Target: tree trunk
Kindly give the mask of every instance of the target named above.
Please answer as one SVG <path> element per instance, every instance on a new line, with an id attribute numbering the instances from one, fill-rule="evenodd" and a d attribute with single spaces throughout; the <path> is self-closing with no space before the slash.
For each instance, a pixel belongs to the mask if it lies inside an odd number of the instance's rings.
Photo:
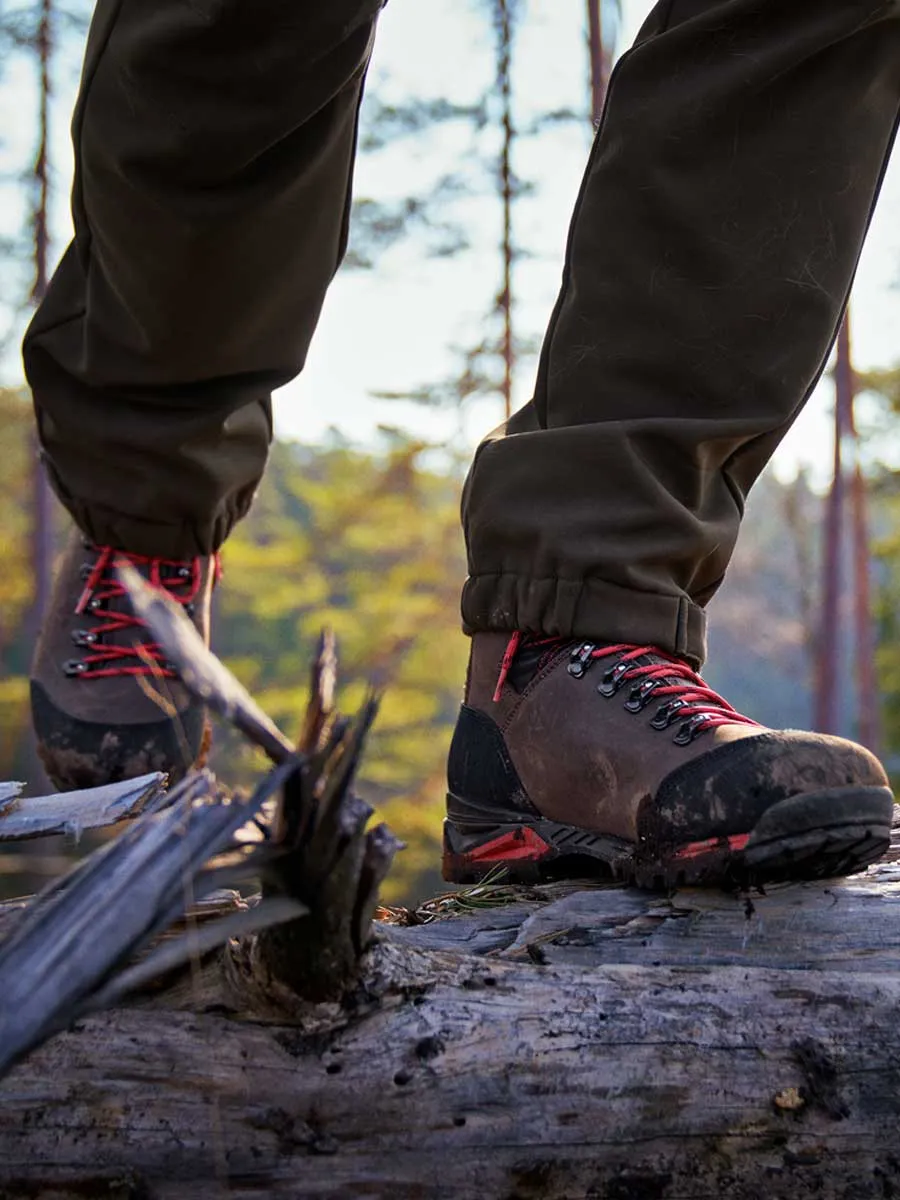
<path id="1" fill-rule="evenodd" d="M 555 885 L 532 889 L 490 888 L 430 908 L 442 918 L 407 927 L 382 922 L 355 989 L 338 1003 L 305 1005 L 260 977 L 255 942 L 243 939 L 134 1005 L 84 1020 L 31 1055 L 0 1084 L 0 1196 L 242 1197 L 358 1197 L 548 1200 L 719 1200 L 878 1198 L 900 1194 L 900 868 L 894 861 L 849 881 L 779 887 L 752 899 L 690 889 L 667 898 L 628 889 Z"/>

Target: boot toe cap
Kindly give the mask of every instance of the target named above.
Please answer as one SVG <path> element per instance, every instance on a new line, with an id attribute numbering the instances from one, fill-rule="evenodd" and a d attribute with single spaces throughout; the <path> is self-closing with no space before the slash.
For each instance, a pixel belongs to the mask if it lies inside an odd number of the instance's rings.
<path id="1" fill-rule="evenodd" d="M 61 791 L 100 786 L 154 771 L 166 772 L 170 783 L 175 782 L 202 758 L 208 739 L 208 723 L 204 706 L 193 702 L 174 718 L 165 717 L 157 721 L 131 724 L 85 721 L 59 708 L 39 682 L 31 681 L 32 716 L 39 756 L 52 783 Z"/>
<path id="2" fill-rule="evenodd" d="M 684 764 L 664 778 L 651 805 L 643 805 L 639 826 L 653 825 L 656 837 L 663 831 L 676 838 L 731 836 L 751 830 L 766 811 L 788 798 L 847 789 L 863 793 L 871 789 L 889 789 L 889 781 L 879 760 L 865 748 L 842 738 L 812 733 L 787 731 L 768 732 L 726 743 Z"/>

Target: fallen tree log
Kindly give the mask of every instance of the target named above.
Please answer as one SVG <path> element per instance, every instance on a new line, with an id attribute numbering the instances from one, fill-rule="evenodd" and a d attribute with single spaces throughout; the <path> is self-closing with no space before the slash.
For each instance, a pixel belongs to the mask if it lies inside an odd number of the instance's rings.
<path id="1" fill-rule="evenodd" d="M 338 1002 L 283 1008 L 258 994 L 240 944 L 167 990 L 134 1006 L 87 1018 L 33 1054 L 0 1087 L 0 1194 L 21 1196 L 246 1197 L 492 1197 L 551 1200 L 591 1196 L 626 1200 L 890 1197 L 900 1188 L 900 870 L 876 867 L 859 881 L 783 887 L 752 901 L 691 890 L 667 898 L 621 889 L 536 889 L 515 903 L 465 912 L 412 928 L 383 925 L 354 989 Z"/>
<path id="2" fill-rule="evenodd" d="M 282 924 L 256 929 L 254 907 L 235 894 L 214 896 L 181 918 L 196 940 L 187 967 L 163 945 L 135 964 L 120 956 L 160 923 L 157 900 L 121 941 L 68 1016 L 73 1025 L 30 1053 L 0 1081 L 0 1197 L 301 1197 L 539 1200 L 881 1199 L 900 1192 L 900 839 L 885 862 L 852 880 L 776 887 L 752 896 L 690 889 L 667 896 L 587 883 L 514 888 L 488 884 L 437 900 L 415 912 L 383 910 L 371 926 L 377 887 L 396 845 L 386 832 L 374 836 L 348 789 L 371 710 L 351 730 L 330 711 L 333 669 L 323 648 L 298 750 L 243 695 L 229 701 L 231 680 L 199 666 L 211 696 L 279 761 L 278 800 L 256 827 L 263 903 L 289 899 Z M 0 907 L 0 963 L 18 963 L 29 926 L 42 912 L 63 921 L 52 890 L 38 905 Z M 206 927 L 230 930 L 225 946 L 200 935 Z M 1 973 L 6 1003 L 20 977 Z M 137 818 L 156 830 L 166 811 Z M 120 850 L 102 850 L 121 866 L 128 832 Z M 111 1010 L 76 1015 L 108 1002 Z"/>

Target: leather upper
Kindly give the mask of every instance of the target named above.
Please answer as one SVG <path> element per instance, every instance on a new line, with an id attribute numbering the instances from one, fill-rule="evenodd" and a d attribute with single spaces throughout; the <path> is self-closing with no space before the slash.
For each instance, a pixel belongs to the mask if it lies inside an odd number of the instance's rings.
<path id="1" fill-rule="evenodd" d="M 674 743 L 675 726 L 657 730 L 649 724 L 660 702 L 635 713 L 625 709 L 629 688 L 607 697 L 596 690 L 604 672 L 595 665 L 579 679 L 569 674 L 571 644 L 551 649 L 520 693 L 507 683 L 498 702 L 492 701 L 509 635 L 485 633 L 474 637 L 465 703 L 491 718 L 501 733 L 505 749 L 529 802 L 545 817 L 632 840 L 638 839 L 650 813 L 650 824 L 682 829 L 686 838 L 744 831 L 752 826 L 761 809 L 791 794 L 853 784 L 887 786 L 887 778 L 878 760 L 865 749 L 843 739 L 808 733 L 777 732 L 749 725 L 724 724 L 708 730 L 684 746 Z"/>

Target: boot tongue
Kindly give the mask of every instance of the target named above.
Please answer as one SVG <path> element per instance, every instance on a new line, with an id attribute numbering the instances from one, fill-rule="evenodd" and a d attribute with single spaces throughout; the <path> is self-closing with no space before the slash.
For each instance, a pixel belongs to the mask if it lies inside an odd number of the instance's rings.
<path id="1" fill-rule="evenodd" d="M 575 678 L 581 678 L 590 668 L 597 679 L 597 687 L 601 694 L 609 697 L 626 688 L 630 693 L 625 705 L 639 710 L 651 701 L 653 692 L 662 686 L 691 687 L 691 682 L 677 672 L 655 675 L 651 678 L 631 675 L 635 668 L 646 666 L 662 666 L 673 665 L 667 656 L 651 651 L 627 658 L 623 657 L 637 647 L 609 646 L 609 654 L 603 653 L 609 644 L 561 638 L 533 638 L 524 636 L 506 675 L 506 682 L 520 695 L 543 666 L 564 651 L 568 652 L 567 672 Z M 675 701 L 675 696 L 660 697 L 660 703 Z"/>
<path id="2" fill-rule="evenodd" d="M 611 695 L 631 682 L 639 686 L 648 677 L 634 674 L 636 668 L 650 666 L 672 666 L 671 660 L 664 656 L 651 651 L 632 657 L 624 658 L 625 652 L 612 652 L 607 660 L 601 657 L 593 660 L 603 673 L 603 679 L 599 686 L 603 694 Z M 671 685 L 690 688 L 691 682 L 682 675 L 674 671 L 670 674 L 655 674 L 652 681 L 659 685 Z"/>
<path id="3" fill-rule="evenodd" d="M 625 707 L 632 711 L 640 711 L 653 700 L 654 694 L 662 687 L 676 687 L 687 690 L 705 685 L 695 675 L 696 683 L 677 671 L 657 673 L 650 675 L 638 673 L 638 668 L 676 666 L 670 658 L 649 648 L 642 654 L 633 654 L 636 647 L 608 646 L 608 655 L 603 644 L 584 642 L 572 645 L 568 673 L 579 679 L 591 668 L 601 673 L 596 689 L 608 699 L 623 689 L 629 689 Z M 673 715 L 685 705 L 676 694 L 658 698 L 665 709 Z"/>
<path id="4" fill-rule="evenodd" d="M 579 678 L 591 667 L 602 670 L 607 674 L 616 669 L 624 652 L 631 647 L 611 651 L 608 658 L 596 656 L 595 652 L 604 650 L 604 643 L 579 641 L 569 638 L 542 638 L 537 636 L 523 635 L 505 677 L 505 682 L 520 694 L 531 682 L 534 677 L 550 660 L 558 657 L 563 651 L 567 651 L 569 656 L 568 671 L 573 677 Z M 633 666 L 663 664 L 669 661 L 660 655 L 649 653 L 628 660 L 621 668 L 616 677 L 617 683 L 628 669 Z M 685 683 L 674 675 L 665 679 L 666 683 Z"/>
<path id="5" fill-rule="evenodd" d="M 507 673 L 506 681 L 517 693 L 521 694 L 541 668 L 551 659 L 559 655 L 561 651 L 574 645 L 571 639 L 555 638 L 523 637 Z"/>
<path id="6" fill-rule="evenodd" d="M 519 694 L 547 663 L 568 656 L 566 669 L 573 678 L 580 678 L 592 669 L 597 692 L 608 698 L 622 692 L 626 711 L 638 713 L 652 706 L 653 712 L 649 722 L 654 729 L 664 730 L 680 722 L 673 739 L 678 745 L 687 745 L 702 732 L 717 725 L 731 723 L 757 726 L 757 722 L 735 711 L 725 700 L 709 687 L 688 663 L 651 646 L 635 646 L 554 638 L 542 639 L 521 638 L 503 676 Z"/>

